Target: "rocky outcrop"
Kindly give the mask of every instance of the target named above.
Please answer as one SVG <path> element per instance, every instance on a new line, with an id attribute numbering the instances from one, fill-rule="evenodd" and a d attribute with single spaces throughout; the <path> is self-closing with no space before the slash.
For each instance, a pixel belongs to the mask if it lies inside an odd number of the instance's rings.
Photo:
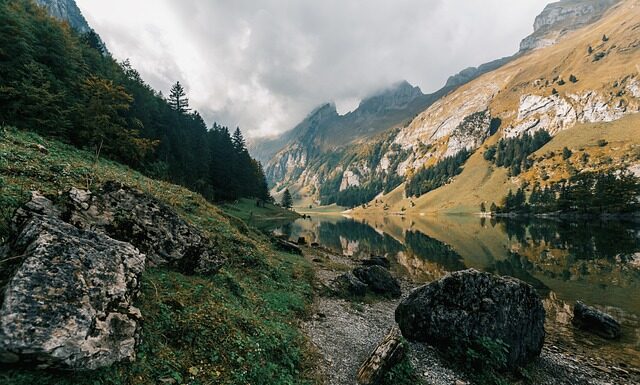
<path id="1" fill-rule="evenodd" d="M 618 0 L 563 0 L 547 5 L 541 14 L 536 17 L 534 24 L 534 33 L 522 40 L 520 47 L 521 52 L 527 51 L 553 45 L 566 33 L 597 21 L 611 6 L 618 2 Z"/>
<path id="2" fill-rule="evenodd" d="M 532 287 L 514 278 L 504 278 L 470 269 L 450 274 L 439 280 L 416 289 L 396 308 L 395 317 L 404 337 L 410 340 L 429 343 L 444 351 L 465 346 L 483 338 L 499 340 L 508 345 L 507 366 L 511 368 L 524 365 L 539 356 L 544 342 L 544 321 L 545 313 L 541 299 Z"/>
<path id="3" fill-rule="evenodd" d="M 491 132 L 491 126 L 492 118 L 488 111 L 482 111 L 470 115 L 464 118 L 462 122 L 454 129 L 449 138 L 446 151 L 444 157 L 455 155 L 463 150 L 472 151 L 479 147 L 489 136 Z"/>
<path id="4" fill-rule="evenodd" d="M 578 300 L 575 305 L 573 311 L 573 318 L 572 323 L 579 328 L 596 334 L 607 339 L 616 339 L 620 337 L 621 333 L 621 326 L 613 317 L 592 307 L 586 305 Z"/>
<path id="5" fill-rule="evenodd" d="M 41 368 L 51 367 L 77 370 L 94 369 L 135 358 L 135 348 L 140 339 L 141 313 L 132 304 L 138 293 L 140 277 L 145 265 L 145 256 L 131 244 L 115 240 L 102 233 L 78 228 L 63 221 L 59 218 L 60 211 L 50 201 L 35 192 L 31 201 L 16 213 L 13 221 L 14 239 L 0 259 L 21 258 L 21 263 L 5 289 L 0 310 L 0 361 L 5 363 L 32 362 Z"/>
<path id="6" fill-rule="evenodd" d="M 36 0 L 36 3 L 47 10 L 50 15 L 62 21 L 67 21 L 72 28 L 81 33 L 89 32 L 91 29 L 74 0 Z"/>
<path id="7" fill-rule="evenodd" d="M 367 284 L 369 288 L 375 293 L 383 296 L 395 298 L 400 297 L 401 293 L 401 289 L 398 280 L 393 277 L 387 269 L 377 265 L 365 267 L 359 267 L 353 270 L 353 275 L 363 282 Z"/>
<path id="8" fill-rule="evenodd" d="M 215 243 L 197 229 L 180 218 L 173 209 L 142 192 L 115 182 L 107 182 L 95 194 L 89 191 L 72 188 L 64 198 L 63 218 L 78 228 L 103 232 L 113 238 L 131 243 L 147 256 L 149 262 L 158 265 L 167 264 L 180 271 L 189 274 L 195 273 L 204 274 L 216 273 L 224 261 L 218 254 Z"/>

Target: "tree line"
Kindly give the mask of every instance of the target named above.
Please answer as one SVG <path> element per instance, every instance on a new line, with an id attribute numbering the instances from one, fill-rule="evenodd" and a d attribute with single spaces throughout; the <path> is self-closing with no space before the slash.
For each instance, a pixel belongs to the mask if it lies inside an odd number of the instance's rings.
<path id="1" fill-rule="evenodd" d="M 215 123 L 209 128 L 199 113 L 190 109 L 185 89 L 178 81 L 174 86 L 168 98 L 149 87 L 128 61 L 118 63 L 106 51 L 101 41 L 93 31 L 80 36 L 67 25 L 56 20 L 30 0 L 9 0 L 0 2 L 0 123 L 36 132 L 95 152 L 96 156 L 105 156 L 130 166 L 149 176 L 183 185 L 202 194 L 209 199 L 226 200 L 249 196 L 269 200 L 270 196 L 261 165 L 250 156 L 239 128 L 231 134 L 228 128 Z"/>
<path id="2" fill-rule="evenodd" d="M 455 155 L 443 159 L 435 165 L 421 169 L 408 180 L 405 186 L 405 193 L 407 197 L 418 197 L 424 194 L 448 183 L 451 179 L 462 171 L 462 167 L 471 154 L 468 150 L 464 149 Z"/>
<path id="3" fill-rule="evenodd" d="M 567 181 L 542 188 L 536 183 L 527 199 L 525 188 L 519 188 L 515 193 L 510 190 L 500 207 L 492 206 L 492 211 L 496 212 L 517 213 L 554 213 L 588 215 L 621 214 L 637 213 L 640 209 L 640 179 L 630 172 L 625 170 L 610 170 L 605 172 L 588 171 L 580 173 L 572 177 Z"/>
<path id="4" fill-rule="evenodd" d="M 526 134 L 513 138 L 501 139 L 496 145 L 490 146 L 484 151 L 484 158 L 499 167 L 503 167 L 508 168 L 511 176 L 516 176 L 525 171 L 533 165 L 533 160 L 528 158 L 528 156 L 539 149 L 551 140 L 550 134 L 543 130 L 539 130 L 534 135 Z"/>

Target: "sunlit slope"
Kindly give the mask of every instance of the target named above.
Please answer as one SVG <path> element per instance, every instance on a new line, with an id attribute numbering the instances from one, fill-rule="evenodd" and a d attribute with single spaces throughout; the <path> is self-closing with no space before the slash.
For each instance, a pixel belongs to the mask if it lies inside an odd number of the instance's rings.
<path id="1" fill-rule="evenodd" d="M 468 160 L 462 173 L 454 178 L 451 183 L 417 198 L 407 199 L 397 189 L 369 205 L 366 211 L 394 213 L 478 213 L 481 202 L 498 204 L 508 191 L 520 187 L 524 181 L 534 182 L 544 176 L 547 184 L 570 176 L 568 171 L 572 166 L 576 170 L 632 167 L 640 162 L 635 145 L 639 142 L 637 113 L 640 107 L 640 0 L 628 0 L 615 5 L 599 22 L 567 34 L 558 44 L 531 52 L 465 85 L 430 107 L 399 133 L 397 142 L 414 149 L 415 161 L 407 167 L 418 170 L 427 158 L 433 161 L 433 154 L 420 154 L 419 148 L 434 143 L 446 143 L 449 131 L 462 116 L 485 109 L 502 121 L 500 130 L 485 141 Z M 488 145 L 494 144 L 502 137 L 537 131 L 543 129 L 555 136 L 550 143 L 532 156 L 538 160 L 532 169 L 516 178 L 510 178 L 506 169 L 496 167 L 484 160 L 482 153 Z M 567 146 L 575 155 L 566 162 L 557 152 Z M 585 151 L 589 156 L 589 162 L 580 162 L 579 158 Z M 606 141 L 606 145 L 597 145 L 598 140 Z M 447 154 L 443 149 L 439 156 Z"/>

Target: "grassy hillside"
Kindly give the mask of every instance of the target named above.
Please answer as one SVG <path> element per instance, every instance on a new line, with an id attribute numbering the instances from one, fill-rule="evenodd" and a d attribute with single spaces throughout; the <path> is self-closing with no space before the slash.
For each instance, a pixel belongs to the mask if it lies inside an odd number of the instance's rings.
<path id="1" fill-rule="evenodd" d="M 401 186 L 378 200 L 378 204 L 371 202 L 366 210 L 359 208 L 353 210 L 354 215 L 381 212 L 385 203 L 388 205 L 387 213 L 422 213 L 426 214 L 443 213 L 477 213 L 482 201 L 488 206 L 493 202 L 499 203 L 509 190 L 514 190 L 524 183 L 531 185 L 536 182 L 546 185 L 565 179 L 578 170 L 602 170 L 622 166 L 629 167 L 640 163 L 640 114 L 633 114 L 613 122 L 579 124 L 554 136 L 550 142 L 531 155 L 536 161 L 531 169 L 516 177 L 510 178 L 506 168 L 497 167 L 483 158 L 484 147 L 471 156 L 465 165 L 463 171 L 450 183 L 415 199 L 404 198 L 404 192 Z M 566 146 L 574 154 L 568 159 L 562 159 L 562 150 Z M 497 139 L 496 135 L 487 141 L 487 145 L 494 144 Z"/>
<path id="2" fill-rule="evenodd" d="M 151 179 L 116 163 L 100 159 L 96 162 L 92 154 L 34 135 L 3 126 L 0 130 L 0 240 L 5 241 L 9 235 L 8 222 L 14 210 L 28 200 L 30 190 L 37 190 L 54 199 L 58 193 L 72 187 L 92 188 L 108 180 L 117 180 L 144 191 L 175 208 L 182 217 L 215 239 L 219 252 L 230 260 L 216 276 L 188 276 L 163 268 L 147 269 L 143 275 L 141 295 L 137 303 L 144 317 L 143 340 L 136 362 L 88 373 L 64 373 L 0 367 L 0 383 L 8 385 L 29 384 L 156 384 L 173 379 L 175 384 L 313 384 L 311 354 L 305 338 L 298 328 L 298 319 L 305 316 L 312 300 L 312 270 L 305 260 L 297 256 L 275 251 L 266 237 L 208 202 L 201 196 L 179 186 Z"/>
<path id="3" fill-rule="evenodd" d="M 258 206 L 255 199 L 242 198 L 232 203 L 228 203 L 221 206 L 221 209 L 226 213 L 240 219 L 249 226 L 263 229 L 272 226 L 273 222 L 291 221 L 301 217 L 296 211 L 283 209 L 282 207 L 269 203 L 265 203 Z"/>

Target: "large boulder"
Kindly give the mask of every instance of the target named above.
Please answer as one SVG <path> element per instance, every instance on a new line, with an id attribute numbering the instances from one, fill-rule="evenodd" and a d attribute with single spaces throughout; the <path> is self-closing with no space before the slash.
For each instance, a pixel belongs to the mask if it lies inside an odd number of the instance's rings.
<path id="1" fill-rule="evenodd" d="M 356 278 L 353 273 L 350 272 L 339 275 L 330 283 L 332 288 L 336 294 L 342 297 L 360 297 L 365 295 L 368 289 L 368 285 Z"/>
<path id="2" fill-rule="evenodd" d="M 540 298 L 531 286 L 514 278 L 502 277 L 470 269 L 450 274 L 439 280 L 416 289 L 396 308 L 395 317 L 404 337 L 410 340 L 428 343 L 444 351 L 463 348 L 467 344 L 473 344 L 485 338 L 499 340 L 508 345 L 507 367 L 512 368 L 524 365 L 539 356 L 544 342 L 544 324 L 545 312 Z"/>
<path id="3" fill-rule="evenodd" d="M 147 256 L 150 263 L 157 265 L 168 264 L 174 268 L 188 274 L 196 273 L 205 274 L 217 272 L 225 260 L 216 252 L 217 248 L 215 244 L 196 228 L 185 221 L 170 207 L 142 192 L 116 182 L 108 182 L 94 193 L 89 191 L 72 188 L 64 198 L 65 204 L 63 216 L 66 221 L 81 229 L 89 229 L 104 232 L 113 238 L 131 243 Z"/>
<path id="4" fill-rule="evenodd" d="M 375 293 L 389 297 L 396 298 L 401 296 L 401 288 L 398 280 L 393 277 L 387 269 L 377 265 L 365 267 L 359 267 L 353 270 L 353 275 L 363 282 L 367 284 L 370 289 Z"/>
<path id="5" fill-rule="evenodd" d="M 374 256 L 372 255 L 371 257 L 362 261 L 361 260 L 362 265 L 367 266 L 373 266 L 375 265 L 380 266 L 388 270 L 391 266 L 390 262 L 386 257 L 382 256 Z"/>
<path id="6" fill-rule="evenodd" d="M 0 297 L 0 362 L 9 363 L 33 362 L 40 368 L 50 367 L 77 370 L 94 369 L 135 358 L 135 348 L 140 339 L 141 313 L 133 304 L 139 289 L 140 276 L 145 267 L 145 256 L 131 244 L 115 240 L 101 233 L 77 228 L 57 218 L 58 210 L 44 197 L 34 193 L 32 201 L 16 213 L 13 223 L 15 236 L 10 244 L 5 247 L 0 259 L 18 261 L 13 274 Z"/>
<path id="7" fill-rule="evenodd" d="M 576 327 L 596 334 L 607 339 L 616 339 L 620 337 L 621 333 L 621 326 L 613 317 L 592 307 L 588 306 L 578 300 L 574 306 L 574 316 L 572 322 Z"/>

